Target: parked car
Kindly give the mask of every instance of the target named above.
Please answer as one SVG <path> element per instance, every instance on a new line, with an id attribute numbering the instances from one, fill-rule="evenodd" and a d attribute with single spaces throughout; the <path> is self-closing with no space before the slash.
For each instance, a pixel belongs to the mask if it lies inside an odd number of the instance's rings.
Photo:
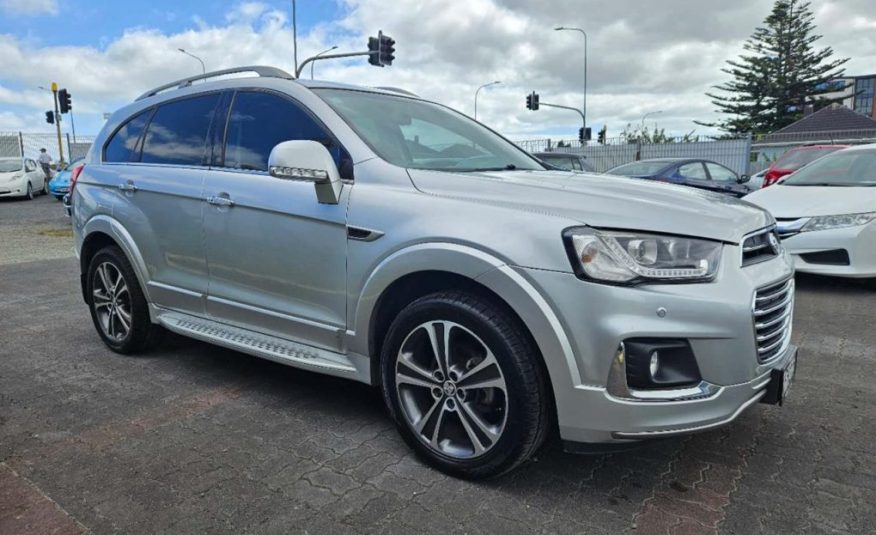
<path id="1" fill-rule="evenodd" d="M 54 196 L 57 200 L 62 200 L 65 194 L 69 192 L 72 173 L 76 166 L 81 165 L 85 158 L 80 158 L 75 160 L 74 160 L 61 169 L 56 174 L 49 182 L 48 187 L 49 193 Z"/>
<path id="2" fill-rule="evenodd" d="M 637 161 L 621 165 L 609 170 L 606 174 L 611 174 L 644 179 L 656 180 L 679 184 L 740 197 L 750 193 L 751 189 L 747 185 L 749 177 L 745 175 L 740 176 L 730 169 L 713 161 L 699 159 L 681 158 L 658 158 Z"/>
<path id="3" fill-rule="evenodd" d="M 296 367 L 378 386 L 402 437 L 425 461 L 450 474 L 474 479 L 507 472 L 532 455 L 554 428 L 571 452 L 626 448 L 636 441 L 723 427 L 756 402 L 779 403 L 793 377 L 797 350 L 790 340 L 794 287 L 791 258 L 773 244 L 774 220 L 766 211 L 749 204 L 629 179 L 554 171 L 485 126 L 443 105 L 386 90 L 301 80 L 271 67 L 248 67 L 198 75 L 151 90 L 111 116 L 93 144 L 70 193 L 75 245 L 80 264 L 83 296 L 102 342 L 118 353 L 141 352 L 164 329 Z M 246 71 L 258 76 L 212 79 Z"/>
<path id="4" fill-rule="evenodd" d="M 21 197 L 31 200 L 39 193 L 46 193 L 46 183 L 45 176 L 35 160 L 29 158 L 13 157 L 0 158 L 0 197 Z"/>
<path id="5" fill-rule="evenodd" d="M 793 256 L 797 271 L 847 277 L 865 278 L 876 277 L 876 143 L 844 149 L 823 157 L 784 178 L 776 185 L 749 195 L 745 199 L 770 211 L 778 219 L 778 232 L 784 246 Z"/>
<path id="6" fill-rule="evenodd" d="M 765 176 L 762 187 L 767 187 L 773 185 L 784 176 L 788 175 L 819 158 L 839 150 L 849 147 L 849 145 L 813 145 L 797 147 L 789 150 L 785 153 L 769 167 Z"/>
<path id="7" fill-rule="evenodd" d="M 595 168 L 590 165 L 583 156 L 575 154 L 558 152 L 538 152 L 532 154 L 537 158 L 543 162 L 555 167 L 565 170 L 579 172 L 595 172 Z"/>
<path id="8" fill-rule="evenodd" d="M 750 190 L 755 191 L 763 188 L 764 186 L 765 177 L 768 171 L 768 168 L 760 171 L 752 175 L 750 179 L 746 184 Z"/>

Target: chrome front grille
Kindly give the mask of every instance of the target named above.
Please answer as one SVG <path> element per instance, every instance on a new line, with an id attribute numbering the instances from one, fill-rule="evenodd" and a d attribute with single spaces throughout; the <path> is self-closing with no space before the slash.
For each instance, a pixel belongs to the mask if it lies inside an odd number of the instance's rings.
<path id="1" fill-rule="evenodd" d="M 755 294 L 753 306 L 754 329 L 759 362 L 766 362 L 781 354 L 787 347 L 790 341 L 792 326 L 794 303 L 794 278 L 790 279 L 758 289 Z"/>
<path id="2" fill-rule="evenodd" d="M 775 258 L 781 251 L 775 228 L 771 228 L 748 236 L 743 240 L 742 247 L 742 266 L 746 266 Z"/>

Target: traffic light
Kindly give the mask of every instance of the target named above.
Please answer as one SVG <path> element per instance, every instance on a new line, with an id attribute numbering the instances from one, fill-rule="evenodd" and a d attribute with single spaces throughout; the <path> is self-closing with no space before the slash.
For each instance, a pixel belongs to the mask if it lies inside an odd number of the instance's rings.
<path id="1" fill-rule="evenodd" d="M 65 89 L 60 89 L 58 92 L 58 100 L 60 112 L 61 114 L 68 113 L 72 108 L 72 97 L 70 93 Z"/>
<path id="2" fill-rule="evenodd" d="M 598 132 L 598 143 L 601 144 L 605 144 L 606 140 L 607 130 L 606 126 L 604 125 L 602 129 Z"/>
<path id="3" fill-rule="evenodd" d="M 394 49 L 395 40 L 379 31 L 378 34 L 380 61 L 382 65 L 391 66 L 394 59 L 395 47 Z"/>
<path id="4" fill-rule="evenodd" d="M 45 114 L 46 118 L 46 122 L 50 124 L 54 124 L 55 123 L 54 116 L 54 112 L 50 111 L 46 111 Z"/>
<path id="5" fill-rule="evenodd" d="M 539 95 L 533 91 L 530 95 L 527 95 L 526 100 L 526 105 L 527 109 L 535 111 L 539 109 Z"/>
<path id="6" fill-rule="evenodd" d="M 382 30 L 378 32 L 378 37 L 369 37 L 368 45 L 369 57 L 369 64 L 382 67 L 387 66 L 391 66 L 394 59 L 395 47 L 394 49 L 395 41 L 390 36 L 382 34 Z"/>
<path id="7" fill-rule="evenodd" d="M 379 55 L 380 51 L 380 46 L 379 39 L 375 37 L 369 37 L 368 44 L 369 56 L 368 60 L 369 64 L 376 66 L 382 66 L 380 63 L 380 59 Z"/>

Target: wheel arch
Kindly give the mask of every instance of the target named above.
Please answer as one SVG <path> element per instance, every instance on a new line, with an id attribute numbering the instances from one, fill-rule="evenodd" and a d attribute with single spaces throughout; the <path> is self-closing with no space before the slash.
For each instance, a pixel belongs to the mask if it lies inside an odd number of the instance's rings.
<path id="1" fill-rule="evenodd" d="M 86 288 L 86 276 L 89 264 L 94 255 L 104 247 L 113 245 L 119 247 L 132 265 L 141 290 L 146 298 L 147 302 L 151 302 L 148 294 L 147 275 L 148 271 L 142 256 L 131 235 L 118 221 L 106 215 L 99 215 L 90 219 L 84 226 L 82 244 L 79 249 L 80 272 L 81 286 L 84 300 L 89 303 Z"/>

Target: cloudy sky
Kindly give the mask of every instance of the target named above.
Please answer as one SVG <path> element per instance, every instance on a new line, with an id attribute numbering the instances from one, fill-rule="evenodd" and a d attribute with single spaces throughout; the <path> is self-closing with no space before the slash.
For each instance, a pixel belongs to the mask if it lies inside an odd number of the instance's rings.
<path id="1" fill-rule="evenodd" d="M 610 137 L 618 134 L 627 123 L 639 123 L 644 113 L 661 111 L 647 119 L 672 133 L 708 132 L 691 121 L 715 119 L 705 90 L 723 80 L 722 63 L 740 52 L 742 42 L 770 11 L 772 0 L 596 0 L 298 0 L 299 60 L 336 44 L 340 51 L 359 51 L 379 28 L 396 39 L 396 60 L 392 68 L 373 68 L 363 59 L 317 63 L 316 77 L 365 85 L 398 85 L 472 115 L 475 88 L 496 79 L 503 82 L 480 93 L 478 117 L 514 139 L 575 137 L 580 124 L 573 112 L 554 110 L 527 111 L 523 99 L 532 90 L 539 92 L 542 101 L 581 107 L 584 81 L 584 37 L 576 32 L 552 31 L 559 25 L 585 28 L 589 36 L 588 120 L 595 131 L 606 123 Z M 187 0 L 114 1 L 110 0 L 0 0 L 0 130 L 48 131 L 43 112 L 51 106 L 51 95 L 37 88 L 55 81 L 72 92 L 78 133 L 96 133 L 102 125 L 102 113 L 114 110 L 150 87 L 201 71 L 198 62 L 176 51 L 180 47 L 202 57 L 210 70 L 248 64 L 269 64 L 293 71 L 291 1 Z M 831 45 L 839 56 L 850 57 L 848 74 L 876 73 L 876 15 L 871 0 L 812 0 L 823 45 Z"/>

